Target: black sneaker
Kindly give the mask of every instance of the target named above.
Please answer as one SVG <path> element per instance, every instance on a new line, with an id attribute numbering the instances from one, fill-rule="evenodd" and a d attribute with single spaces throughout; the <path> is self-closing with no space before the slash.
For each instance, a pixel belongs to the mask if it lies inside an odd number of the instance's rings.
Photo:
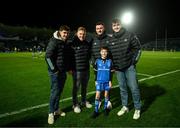
<path id="1" fill-rule="evenodd" d="M 94 118 L 98 117 L 99 113 L 94 111 L 91 117 Z"/>
<path id="2" fill-rule="evenodd" d="M 104 115 L 107 116 L 109 115 L 110 109 L 107 109 L 107 107 L 104 111 Z"/>

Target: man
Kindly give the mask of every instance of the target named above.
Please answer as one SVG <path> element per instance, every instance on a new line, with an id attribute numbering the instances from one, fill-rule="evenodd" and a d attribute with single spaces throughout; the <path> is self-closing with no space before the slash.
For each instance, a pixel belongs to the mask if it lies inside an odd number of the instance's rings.
<path id="1" fill-rule="evenodd" d="M 105 29 L 105 24 L 102 22 L 100 21 L 96 23 L 95 28 L 96 33 L 93 38 L 91 50 L 91 63 L 94 68 L 96 59 L 100 58 L 101 57 L 99 51 L 101 47 L 108 47 L 110 36 L 107 35 Z M 101 99 L 100 97 L 99 104 L 99 108 L 101 105 Z M 112 104 L 111 103 L 109 99 L 108 106 Z M 96 75 L 96 70 L 95 73 Z M 111 78 L 112 80 L 112 77 Z"/>
<path id="2" fill-rule="evenodd" d="M 92 106 L 86 99 L 87 89 L 89 78 L 89 66 L 90 54 L 90 50 L 91 46 L 90 43 L 85 40 L 86 34 L 86 29 L 83 27 L 79 27 L 75 36 L 70 45 L 73 50 L 73 56 L 74 60 L 73 64 L 75 65 L 73 69 L 73 93 L 72 91 L 73 97 L 73 108 L 75 113 L 80 113 L 81 111 L 80 104 L 79 106 L 77 94 L 80 87 L 81 85 L 81 105 L 86 107 L 87 108 L 91 108 Z"/>
<path id="3" fill-rule="evenodd" d="M 108 46 L 109 40 L 110 37 L 106 34 L 105 27 L 104 23 L 102 22 L 97 22 L 95 27 L 96 33 L 97 34 L 93 37 L 91 55 L 92 53 L 91 58 L 91 62 L 93 66 L 94 64 L 96 60 L 96 59 L 100 58 L 100 56 L 99 52 L 100 48 L 104 46 Z"/>
<path id="4" fill-rule="evenodd" d="M 60 112 L 59 105 L 60 96 L 63 90 L 66 78 L 66 70 L 65 63 L 66 53 L 65 55 L 66 44 L 70 29 L 68 26 L 64 25 L 62 25 L 59 30 L 54 33 L 52 38 L 50 40 L 47 47 L 46 52 L 45 58 L 48 65 L 48 70 L 50 78 L 51 84 L 50 98 L 49 107 L 49 111 L 48 122 L 49 124 L 53 124 L 54 122 L 54 116 L 56 115 L 65 116 L 65 113 L 61 111 Z"/>
<path id="5" fill-rule="evenodd" d="M 120 89 L 120 93 L 122 102 L 122 106 L 121 110 L 116 114 L 119 116 L 120 116 L 128 112 L 128 92 L 127 87 L 129 87 L 131 91 L 132 97 L 134 103 L 135 111 L 133 117 L 133 119 L 139 119 L 140 117 L 141 104 L 140 99 L 140 93 L 138 85 L 138 82 L 136 78 L 136 63 L 137 63 L 141 53 L 141 46 L 137 36 L 129 32 L 124 28 L 121 26 L 120 21 L 119 19 L 114 19 L 112 22 L 112 28 L 113 32 L 112 39 L 109 44 L 109 46 L 112 56 L 113 60 L 113 64 L 116 71 L 116 74 Z"/>

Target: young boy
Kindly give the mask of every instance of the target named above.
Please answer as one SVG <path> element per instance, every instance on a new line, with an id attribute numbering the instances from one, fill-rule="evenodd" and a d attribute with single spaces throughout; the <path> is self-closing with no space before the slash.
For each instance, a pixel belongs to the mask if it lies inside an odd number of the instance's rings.
<path id="1" fill-rule="evenodd" d="M 96 60 L 95 65 L 95 70 L 97 70 L 95 85 L 96 87 L 95 106 L 95 110 L 92 116 L 92 118 L 96 118 L 99 114 L 98 109 L 99 111 L 100 96 L 100 94 L 103 90 L 104 92 L 104 98 L 105 96 L 104 105 L 104 111 L 106 116 L 108 115 L 110 110 L 107 106 L 107 105 L 109 101 L 109 91 L 112 86 L 111 77 L 112 66 L 112 62 L 110 58 L 109 60 L 107 57 L 108 53 L 108 48 L 106 47 L 101 47 L 100 52 L 101 57 L 100 58 Z"/>

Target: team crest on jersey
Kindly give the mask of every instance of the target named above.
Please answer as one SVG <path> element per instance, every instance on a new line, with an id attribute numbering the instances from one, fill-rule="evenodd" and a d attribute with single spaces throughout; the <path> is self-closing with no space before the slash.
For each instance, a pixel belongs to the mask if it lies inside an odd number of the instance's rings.
<path id="1" fill-rule="evenodd" d="M 99 66 L 102 66 L 100 63 Z"/>

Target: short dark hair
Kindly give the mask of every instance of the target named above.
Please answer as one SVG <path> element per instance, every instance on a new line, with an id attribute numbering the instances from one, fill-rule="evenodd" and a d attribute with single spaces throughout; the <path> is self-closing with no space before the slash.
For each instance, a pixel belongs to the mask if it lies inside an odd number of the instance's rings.
<path id="1" fill-rule="evenodd" d="M 62 30 L 69 31 L 70 31 L 70 27 L 66 25 L 61 25 L 59 29 L 59 31 L 64 31 Z"/>
<path id="2" fill-rule="evenodd" d="M 121 22 L 119 18 L 114 18 L 112 21 L 112 23 L 117 23 L 121 24 Z"/>
<path id="3" fill-rule="evenodd" d="M 97 25 L 101 25 L 105 26 L 105 24 L 103 22 L 99 21 L 96 23 L 96 27 Z"/>
<path id="4" fill-rule="evenodd" d="M 109 50 L 107 46 L 102 46 L 100 49 L 100 51 L 104 49 L 108 51 Z"/>

